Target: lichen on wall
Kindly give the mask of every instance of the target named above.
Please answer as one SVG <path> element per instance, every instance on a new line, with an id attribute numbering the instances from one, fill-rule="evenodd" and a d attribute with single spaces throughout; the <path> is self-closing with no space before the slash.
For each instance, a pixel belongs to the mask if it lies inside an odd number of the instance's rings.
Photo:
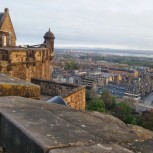
<path id="1" fill-rule="evenodd" d="M 39 87 L 34 86 L 18 85 L 7 84 L 3 83 L 5 84 L 0 84 L 0 96 L 20 96 L 29 98 L 38 99 L 39 99 L 40 94 L 40 90 Z"/>

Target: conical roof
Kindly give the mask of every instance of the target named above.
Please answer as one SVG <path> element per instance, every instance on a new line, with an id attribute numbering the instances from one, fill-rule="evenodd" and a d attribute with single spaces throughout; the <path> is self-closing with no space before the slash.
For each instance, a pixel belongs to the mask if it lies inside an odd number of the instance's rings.
<path id="1" fill-rule="evenodd" d="M 47 39 L 55 39 L 55 38 L 54 34 L 50 31 L 50 27 L 49 30 L 49 31 L 45 33 L 44 38 Z"/>

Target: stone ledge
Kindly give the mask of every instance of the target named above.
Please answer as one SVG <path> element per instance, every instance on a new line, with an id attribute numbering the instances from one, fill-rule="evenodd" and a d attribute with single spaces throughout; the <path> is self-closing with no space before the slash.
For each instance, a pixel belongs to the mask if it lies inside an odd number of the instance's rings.
<path id="1" fill-rule="evenodd" d="M 41 82 L 49 83 L 57 85 L 66 86 L 74 88 L 79 87 L 77 86 L 72 84 L 66 83 L 61 83 L 54 81 L 41 79 L 32 78 L 31 81 L 33 83 L 40 85 Z"/>
<path id="2" fill-rule="evenodd" d="M 9 153 L 33 152 L 34 153 L 62 153 L 66 152 L 71 153 L 79 153 L 77 152 L 83 153 L 86 151 L 92 153 L 96 152 L 113 153 L 132 153 L 136 151 L 144 153 L 152 153 L 153 138 L 153 134 L 151 131 L 147 132 L 142 128 L 140 133 L 140 128 L 136 127 L 132 127 L 125 124 L 118 119 L 109 115 L 99 113 L 95 112 L 87 112 L 77 111 L 68 107 L 56 104 L 49 104 L 45 102 L 21 97 L 14 97 L 0 97 L 0 143 L 6 147 L 6 151 Z"/>
<path id="3" fill-rule="evenodd" d="M 29 98 L 38 99 L 40 98 L 40 87 L 37 85 L 33 84 L 29 82 L 23 81 L 25 80 L 18 79 L 14 77 L 10 77 L 4 74 L 1 74 L 0 72 L 0 96 L 20 96 Z"/>

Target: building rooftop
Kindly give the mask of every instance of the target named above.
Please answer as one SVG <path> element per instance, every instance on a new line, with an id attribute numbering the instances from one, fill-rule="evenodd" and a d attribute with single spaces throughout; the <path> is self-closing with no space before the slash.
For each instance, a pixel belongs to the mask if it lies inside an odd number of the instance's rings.
<path id="1" fill-rule="evenodd" d="M 130 72 L 128 73 L 132 73 L 136 70 L 129 70 L 121 68 L 115 68 L 111 67 L 111 68 L 108 69 L 110 70 L 123 71 Z"/>
<path id="2" fill-rule="evenodd" d="M 0 13 L 0 22 L 1 20 L 1 19 L 3 15 L 3 13 Z"/>
<path id="3" fill-rule="evenodd" d="M 3 15 L 4 14 L 0 12 L 0 26 L 1 24 Z"/>
<path id="4" fill-rule="evenodd" d="M 44 38 L 47 39 L 55 39 L 55 38 L 54 34 L 50 31 L 50 27 L 49 30 L 49 31 L 45 33 Z"/>

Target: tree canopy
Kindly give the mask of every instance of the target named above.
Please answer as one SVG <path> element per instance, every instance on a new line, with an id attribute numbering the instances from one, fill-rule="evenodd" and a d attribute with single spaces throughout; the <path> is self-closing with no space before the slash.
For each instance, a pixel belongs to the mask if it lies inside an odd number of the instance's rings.
<path id="1" fill-rule="evenodd" d="M 89 110 L 101 112 L 108 112 L 121 120 L 125 123 L 128 124 L 135 124 L 143 127 L 153 131 L 153 111 L 143 113 L 143 115 L 135 113 L 134 112 L 132 108 L 134 106 L 130 105 L 130 102 L 132 102 L 127 100 L 127 98 L 125 101 L 119 102 L 116 101 L 115 97 L 111 96 L 111 94 L 107 91 L 104 92 L 100 98 L 95 98 L 91 97 L 90 93 L 88 90 L 86 93 L 86 107 L 87 105 L 86 109 Z"/>
<path id="2" fill-rule="evenodd" d="M 113 114 L 127 124 L 136 124 L 136 122 L 137 124 L 136 119 L 133 115 L 132 109 L 130 107 L 127 103 L 123 101 L 124 102 L 121 102 L 117 104 L 116 105 L 113 111 Z"/>
<path id="3" fill-rule="evenodd" d="M 66 62 L 64 68 L 66 70 L 75 70 L 79 69 L 79 65 L 75 62 L 73 61 L 69 61 L 71 62 Z"/>
<path id="4" fill-rule="evenodd" d="M 104 102 L 100 99 L 92 99 L 87 106 L 87 109 L 90 110 L 101 112 L 105 112 L 106 111 Z"/>
<path id="5" fill-rule="evenodd" d="M 101 96 L 101 98 L 105 104 L 106 108 L 109 110 L 113 109 L 115 107 L 116 101 L 115 97 L 111 96 L 111 95 L 108 91 L 104 91 Z"/>

